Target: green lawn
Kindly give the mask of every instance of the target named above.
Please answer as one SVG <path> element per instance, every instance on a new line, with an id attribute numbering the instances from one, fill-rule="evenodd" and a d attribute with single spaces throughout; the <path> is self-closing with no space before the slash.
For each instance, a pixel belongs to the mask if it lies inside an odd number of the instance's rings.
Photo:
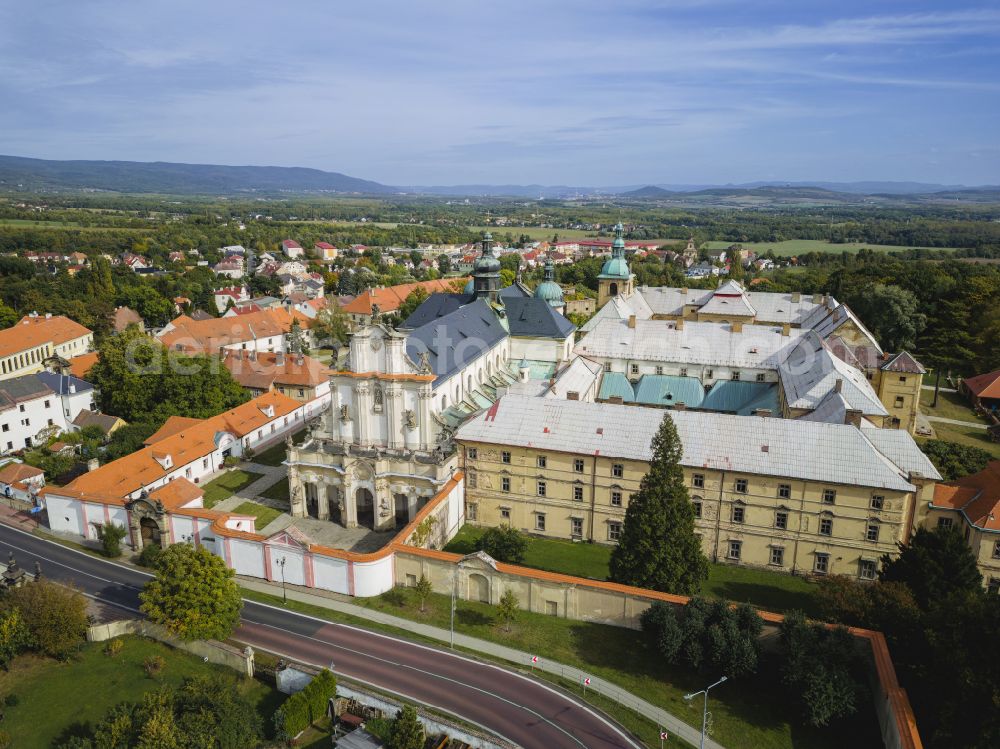
<path id="1" fill-rule="evenodd" d="M 286 446 L 284 440 L 279 442 L 262 452 L 254 456 L 252 461 L 267 466 L 277 466 L 282 464 L 286 456 Z M 293 435 L 293 441 L 298 442 L 301 438 L 304 430 Z"/>
<path id="2" fill-rule="evenodd" d="M 963 421 L 988 424 L 987 420 L 979 415 L 970 407 L 968 399 L 963 394 L 939 391 L 937 406 L 931 406 L 934 400 L 934 390 L 921 390 L 920 403 L 920 410 L 924 414 Z"/>
<path id="3" fill-rule="evenodd" d="M 811 615 L 819 614 L 813 599 L 814 586 L 803 578 L 764 570 L 712 562 L 709 567 L 709 577 L 702 587 L 702 594 L 742 602 L 747 602 L 766 610 L 778 612 L 799 609 Z M 524 566 L 605 581 L 609 575 L 609 563 L 612 547 L 596 544 L 527 537 L 527 545 Z M 455 553 L 466 554 L 475 550 L 475 542 L 486 529 L 465 525 L 444 549 Z"/>
<path id="4" fill-rule="evenodd" d="M 776 256 L 791 256 L 812 251 L 817 252 L 840 253 L 844 252 L 855 253 L 862 249 L 870 249 L 884 252 L 905 251 L 912 247 L 895 245 L 877 245 L 862 242 L 848 243 L 831 243 L 824 240 L 787 240 L 779 242 L 749 242 L 711 241 L 705 242 L 699 247 L 710 250 L 725 249 L 734 244 L 739 244 L 746 248 L 761 253 L 771 250 Z M 953 250 L 957 248 L 935 248 L 945 250 Z"/>
<path id="5" fill-rule="evenodd" d="M 458 601 L 455 630 L 586 670 L 592 677 L 614 683 L 678 716 L 693 726 L 700 725 L 701 705 L 684 702 L 683 695 L 704 687 L 719 676 L 666 667 L 649 649 L 640 633 L 632 630 L 520 611 L 509 634 L 497 624 L 494 607 L 476 602 Z M 851 721 L 823 730 L 810 729 L 798 723 L 788 696 L 781 688 L 778 676 L 768 664 L 756 675 L 738 680 L 712 691 L 713 738 L 729 749 L 832 749 L 850 744 L 855 749 L 881 747 L 877 722 L 869 701 L 860 704 L 860 715 Z M 413 590 L 398 588 L 375 598 L 356 598 L 351 602 L 371 609 L 448 629 L 450 618 L 450 596 L 433 594 L 422 614 Z M 660 746 L 653 726 L 632 713 L 605 700 L 600 703 L 641 736 L 651 748 Z M 288 607 L 331 620 L 348 619 L 320 607 L 289 601 Z M 255 594 L 250 597 L 280 604 L 280 598 Z M 559 681 L 555 676 L 538 673 L 539 677 Z M 371 622 L 361 625 L 372 629 Z M 528 664 L 514 664 L 526 669 Z M 595 697 L 588 691 L 587 700 Z"/>
<path id="6" fill-rule="evenodd" d="M 18 705 L 2 707 L 4 716 L 0 727 L 9 732 L 17 749 L 44 749 L 61 743 L 61 739 L 99 721 L 112 706 L 125 701 L 138 701 L 143 693 L 164 685 L 177 686 L 186 677 L 220 671 L 233 676 L 233 682 L 255 702 L 264 720 L 266 730 L 270 730 L 272 714 L 285 696 L 257 681 L 239 679 L 233 671 L 204 662 L 200 659 L 152 640 L 128 636 L 121 638 L 124 646 L 118 655 L 112 657 L 104 654 L 104 643 L 88 643 L 79 654 L 66 664 L 32 655 L 21 656 L 13 662 L 9 671 L 0 671 L 0 695 L 17 694 Z M 141 663 L 151 655 L 160 655 L 167 661 L 163 670 L 154 680 L 145 674 Z"/>
<path id="7" fill-rule="evenodd" d="M 248 501 L 242 503 L 231 511 L 236 514 L 250 515 L 255 517 L 255 528 L 258 532 L 265 527 L 283 513 L 281 511 L 253 501 Z"/>
<path id="8" fill-rule="evenodd" d="M 263 474 L 239 469 L 233 469 L 204 485 L 204 507 L 209 508 L 231 496 L 235 493 L 261 478 Z"/>
<path id="9" fill-rule="evenodd" d="M 266 498 L 288 502 L 290 501 L 288 478 L 284 478 L 266 489 L 261 495 Z"/>

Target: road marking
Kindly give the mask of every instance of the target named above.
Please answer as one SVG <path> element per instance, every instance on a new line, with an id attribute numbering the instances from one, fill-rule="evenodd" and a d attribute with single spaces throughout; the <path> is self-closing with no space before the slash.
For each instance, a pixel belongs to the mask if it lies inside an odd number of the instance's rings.
<path id="1" fill-rule="evenodd" d="M 473 659 L 454 653 L 347 624 L 339 623 L 249 599 L 243 597 L 244 601 L 295 616 L 329 625 L 350 629 L 369 636 L 373 636 L 459 659 L 483 667 L 491 668 L 531 683 L 548 691 L 589 714 L 623 738 L 630 747 L 640 748 L 623 731 L 590 707 L 573 699 L 564 693 L 543 683 L 498 665 Z M 583 747 L 587 746 L 564 729 L 530 708 L 510 701 L 489 691 L 437 674 L 409 666 L 406 667 L 492 696 L 502 701 L 534 714 L 568 736 Z M 109 564 L 150 578 L 154 575 L 109 560 L 97 559 L 81 551 L 59 544 L 55 541 L 4 525 L 4 527 L 27 536 L 36 541 L 54 545 L 85 557 L 94 562 Z M 141 589 L 129 584 L 103 578 L 43 557 L 45 561 L 109 584 L 117 585 L 137 591 Z M 302 637 L 344 650 L 348 648 L 305 635 L 300 635 L 281 630 L 296 637 Z M 40 556 L 36 553 L 6 542 L 10 546 L 33 556 Z M 249 622 L 274 629 L 278 628 L 260 622 L 244 619 Z M 399 666 L 404 665 L 378 658 L 384 662 Z M 104 600 L 113 605 L 120 605 L 106 599 L 96 599 Z"/>
<path id="2" fill-rule="evenodd" d="M 43 559 L 48 564 L 52 564 L 70 570 L 74 572 L 100 581 L 106 583 L 134 590 L 138 592 L 142 589 L 129 584 L 101 577 L 88 572 L 83 571 L 57 561 L 42 556 L 36 552 L 24 548 L 8 542 L 0 542 L 12 548 L 29 555 Z"/>
<path id="3" fill-rule="evenodd" d="M 414 647 L 465 661 L 481 667 L 491 668 L 521 679 L 546 690 L 587 712 L 616 732 L 631 746 L 639 749 L 639 747 L 628 735 L 602 715 L 586 704 L 578 702 L 575 698 L 571 699 L 565 693 L 538 680 L 529 678 L 525 675 L 496 664 L 471 658 L 461 654 L 411 641 L 353 625 L 325 619 L 250 599 L 244 599 L 261 606 L 285 613 L 291 613 L 297 616 L 331 626 L 341 627 L 369 635 L 373 635 L 397 643 L 402 642 Z"/>

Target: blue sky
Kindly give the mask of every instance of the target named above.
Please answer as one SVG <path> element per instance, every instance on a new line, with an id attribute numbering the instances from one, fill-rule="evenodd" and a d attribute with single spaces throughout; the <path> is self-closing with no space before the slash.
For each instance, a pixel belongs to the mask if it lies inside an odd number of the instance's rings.
<path id="1" fill-rule="evenodd" d="M 821 2 L 816 0 L 567 0 L 351 2 L 180 0 L 33 2 L 0 4 L 0 153 L 48 158 L 87 158 L 306 166 L 337 171 L 390 184 L 527 183 L 590 185 L 741 182 L 755 180 L 914 180 L 971 184 L 1000 183 L 1000 3 L 903 0 Z"/>

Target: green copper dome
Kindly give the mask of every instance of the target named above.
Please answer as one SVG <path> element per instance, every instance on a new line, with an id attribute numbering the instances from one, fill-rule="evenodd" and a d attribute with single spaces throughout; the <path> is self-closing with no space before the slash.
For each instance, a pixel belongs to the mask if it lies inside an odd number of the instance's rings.
<path id="1" fill-rule="evenodd" d="M 620 221 L 615 227 L 615 238 L 612 244 L 612 257 L 605 262 L 602 268 L 599 278 L 618 279 L 628 280 L 631 276 L 630 270 L 626 259 L 624 255 L 625 246 L 623 238 L 623 227 Z"/>
<path id="2" fill-rule="evenodd" d="M 493 253 L 493 239 L 491 233 L 487 231 L 484 235 L 481 245 L 481 255 L 476 260 L 473 267 L 473 273 L 498 273 L 501 267 L 500 263 Z"/>
<path id="3" fill-rule="evenodd" d="M 554 281 L 554 268 L 551 258 L 547 258 L 545 265 L 544 280 L 534 291 L 534 298 L 543 299 L 552 306 L 556 307 L 563 306 L 564 302 L 562 290 L 560 286 Z"/>
<path id="4" fill-rule="evenodd" d="M 475 290 L 474 281 L 471 277 L 465 285 L 463 289 L 463 294 L 472 294 Z"/>

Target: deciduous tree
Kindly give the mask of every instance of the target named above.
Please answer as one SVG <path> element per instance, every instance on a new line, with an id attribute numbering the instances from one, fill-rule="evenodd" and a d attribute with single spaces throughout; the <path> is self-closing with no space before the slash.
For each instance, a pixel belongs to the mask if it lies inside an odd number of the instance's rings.
<path id="1" fill-rule="evenodd" d="M 170 632 L 183 640 L 212 639 L 222 640 L 228 637 L 239 621 L 242 602 L 239 589 L 234 579 L 234 573 L 222 559 L 204 549 L 185 544 L 174 544 L 163 551 L 156 560 L 156 576 L 148 582 L 140 594 L 141 610 L 151 621 L 164 625 Z"/>
<path id="2" fill-rule="evenodd" d="M 477 540 L 476 548 L 489 554 L 495 560 L 512 564 L 519 564 L 523 562 L 528 543 L 520 532 L 510 526 L 498 526 L 487 529 Z"/>
<path id="3" fill-rule="evenodd" d="M 2 604 L 5 611 L 16 609 L 20 611 L 29 634 L 31 647 L 46 655 L 59 659 L 66 659 L 83 644 L 87 626 L 86 599 L 74 589 L 45 579 L 40 579 L 11 590 L 4 596 Z"/>
<path id="4" fill-rule="evenodd" d="M 386 745 L 388 749 L 421 749 L 424 741 L 424 730 L 419 720 L 415 709 L 410 705 L 404 705 L 393 722 L 388 740 Z"/>
<path id="5" fill-rule="evenodd" d="M 505 632 L 510 632 L 511 625 L 518 615 L 519 609 L 519 601 L 517 596 L 512 589 L 507 588 L 501 597 L 497 605 L 497 615 Z"/>

